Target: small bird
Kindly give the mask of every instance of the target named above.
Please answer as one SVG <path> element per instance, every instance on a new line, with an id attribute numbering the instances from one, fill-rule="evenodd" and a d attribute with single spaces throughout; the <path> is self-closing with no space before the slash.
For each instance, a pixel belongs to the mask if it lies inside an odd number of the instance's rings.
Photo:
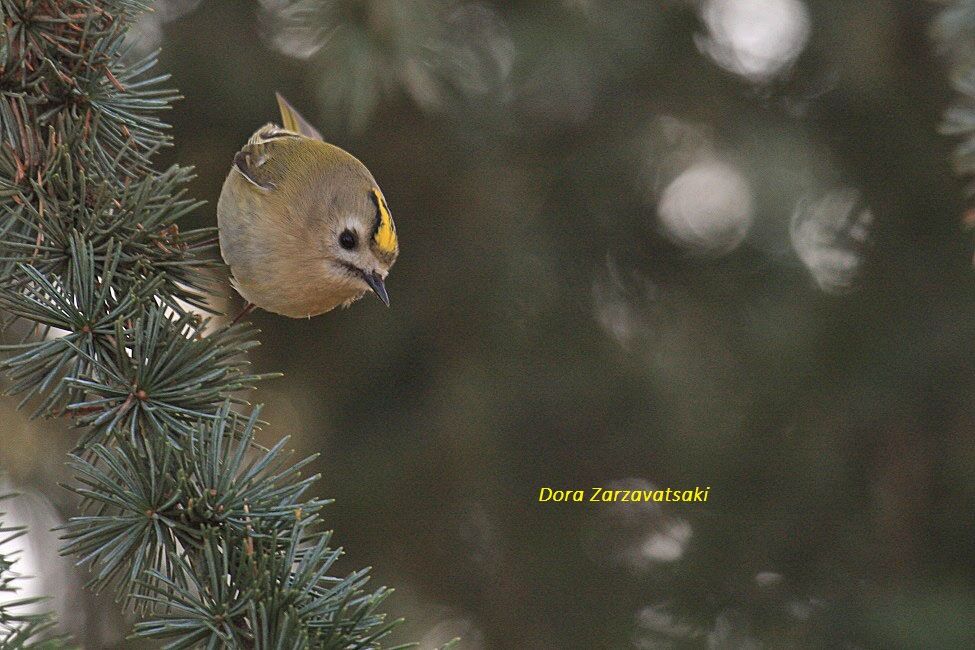
<path id="1" fill-rule="evenodd" d="M 281 95 L 277 94 L 283 127 L 270 123 L 257 130 L 235 157 L 217 204 L 220 249 L 223 259 L 230 268 L 232 285 L 248 303 L 245 314 L 255 307 L 293 318 L 311 317 L 354 302 L 371 289 L 386 306 L 390 304 L 384 281 L 399 252 L 395 225 L 385 199 L 370 171 L 357 159 L 340 148 L 330 144 Z"/>

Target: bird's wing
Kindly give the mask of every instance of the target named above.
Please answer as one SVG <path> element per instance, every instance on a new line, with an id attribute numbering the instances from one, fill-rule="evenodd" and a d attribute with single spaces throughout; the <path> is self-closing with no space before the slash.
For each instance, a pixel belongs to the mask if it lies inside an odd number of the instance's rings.
<path id="1" fill-rule="evenodd" d="M 283 158 L 282 149 L 295 145 L 303 139 L 301 135 L 273 124 L 267 124 L 252 135 L 247 144 L 235 155 L 233 167 L 246 180 L 260 190 L 267 191 L 273 190 L 281 179 Z"/>

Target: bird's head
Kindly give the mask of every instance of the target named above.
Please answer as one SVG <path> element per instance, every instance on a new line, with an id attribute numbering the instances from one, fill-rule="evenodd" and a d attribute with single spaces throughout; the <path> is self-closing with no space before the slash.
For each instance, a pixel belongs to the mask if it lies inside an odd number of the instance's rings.
<path id="1" fill-rule="evenodd" d="M 366 188 L 360 188 L 354 196 L 349 197 L 350 209 L 337 213 L 335 227 L 327 229 L 325 245 L 329 253 L 328 258 L 335 271 L 343 273 L 351 284 L 360 285 L 363 290 L 372 290 L 385 305 L 389 306 L 389 298 L 385 286 L 385 279 L 398 254 L 398 240 L 394 222 L 382 192 L 374 184 Z"/>

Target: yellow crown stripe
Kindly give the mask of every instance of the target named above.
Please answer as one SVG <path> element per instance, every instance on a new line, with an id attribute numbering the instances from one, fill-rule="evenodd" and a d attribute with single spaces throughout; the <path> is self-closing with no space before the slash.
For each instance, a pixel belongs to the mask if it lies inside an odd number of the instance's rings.
<path id="1" fill-rule="evenodd" d="M 373 236 L 373 238 L 378 248 L 385 253 L 391 253 L 397 250 L 398 242 L 394 223 L 383 196 L 377 188 L 373 188 L 372 192 L 379 211 L 379 223 Z"/>

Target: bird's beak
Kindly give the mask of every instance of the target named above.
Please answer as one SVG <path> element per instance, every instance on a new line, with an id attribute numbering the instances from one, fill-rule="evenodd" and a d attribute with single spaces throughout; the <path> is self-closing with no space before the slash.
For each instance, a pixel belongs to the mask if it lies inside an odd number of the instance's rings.
<path id="1" fill-rule="evenodd" d="M 363 271 L 363 278 L 380 300 L 388 307 L 390 303 L 388 294 L 384 284 L 383 278 L 377 272 L 367 272 Z"/>

